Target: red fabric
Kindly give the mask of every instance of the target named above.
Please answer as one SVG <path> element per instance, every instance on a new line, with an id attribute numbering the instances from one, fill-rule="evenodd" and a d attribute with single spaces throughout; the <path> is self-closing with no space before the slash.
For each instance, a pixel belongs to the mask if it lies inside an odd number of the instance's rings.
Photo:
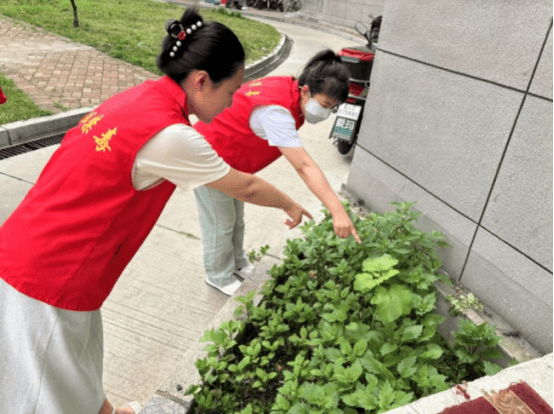
<path id="1" fill-rule="evenodd" d="M 537 414 L 553 414 L 552 408 L 541 398 L 539 394 L 534 391 L 529 385 L 523 382 L 510 386 L 509 389 L 513 391 L 523 402 Z"/>
<path id="2" fill-rule="evenodd" d="M 232 167 L 242 172 L 254 173 L 264 168 L 280 157 L 281 153 L 278 148 L 270 146 L 267 141 L 257 136 L 251 129 L 249 125 L 250 117 L 254 108 L 258 106 L 279 105 L 284 107 L 290 111 L 296 122 L 296 129 L 300 128 L 304 121 L 304 117 L 300 110 L 300 92 L 297 81 L 291 77 L 267 77 L 246 83 L 234 94 L 232 106 L 221 113 L 209 125 L 199 121 L 193 126 L 199 133 L 203 135 L 217 153 Z"/>
<path id="3" fill-rule="evenodd" d="M 356 58 L 362 60 L 360 61 L 368 62 L 373 60 L 375 55 L 375 53 L 371 52 L 366 52 L 359 50 L 346 48 L 342 48 L 337 54 L 339 56 L 343 57 Z"/>
<path id="4" fill-rule="evenodd" d="M 80 121 L 78 125 L 67 133 L 59 149 L 54 153 L 36 183 L 19 206 L 0 229 L 0 277 L 22 293 L 56 307 L 77 311 L 90 311 L 98 309 L 109 294 L 123 270 L 146 238 L 174 189 L 174 185 L 167 181 L 147 191 L 135 191 L 131 181 L 132 168 L 137 152 L 154 135 L 169 125 L 181 123 L 189 124 L 186 108 L 186 97 L 182 88 L 167 76 L 157 81 L 149 81 L 112 97 Z"/>
<path id="5" fill-rule="evenodd" d="M 500 393 L 510 390 L 515 394 L 536 414 L 554 414 L 552 409 L 527 383 L 523 382 L 522 383 L 514 384 Z M 466 402 L 456 406 L 445 409 L 439 414 L 506 414 L 504 413 L 499 413 L 491 403 L 484 397 L 481 397 L 475 400 Z"/>
<path id="6" fill-rule="evenodd" d="M 1 86 L 0 89 L 0 104 L 6 103 L 7 99 L 3 92 L 2 91 Z"/>

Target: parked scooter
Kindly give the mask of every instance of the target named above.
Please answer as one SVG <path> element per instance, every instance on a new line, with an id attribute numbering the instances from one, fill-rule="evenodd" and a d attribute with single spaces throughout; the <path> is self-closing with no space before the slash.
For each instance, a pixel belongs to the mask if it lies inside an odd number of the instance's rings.
<path id="1" fill-rule="evenodd" d="M 253 8 L 254 7 L 261 10 L 266 8 L 270 10 L 278 10 L 281 12 L 285 11 L 284 10 L 284 5 L 282 0 L 255 0 L 253 4 Z"/>
<path id="2" fill-rule="evenodd" d="M 339 106 L 336 118 L 329 138 L 333 140 L 333 144 L 337 146 L 339 153 L 344 154 L 348 154 L 356 144 L 357 138 L 362 120 L 365 105 L 370 85 L 370 77 L 373 61 L 375 54 L 375 45 L 378 40 L 382 17 L 381 15 L 375 18 L 371 14 L 372 22 L 370 28 L 361 22 L 357 22 L 355 26 L 356 30 L 368 40 L 368 45 L 345 48 L 341 49 L 338 54 L 349 68 L 351 75 L 349 91 L 347 102 Z"/>

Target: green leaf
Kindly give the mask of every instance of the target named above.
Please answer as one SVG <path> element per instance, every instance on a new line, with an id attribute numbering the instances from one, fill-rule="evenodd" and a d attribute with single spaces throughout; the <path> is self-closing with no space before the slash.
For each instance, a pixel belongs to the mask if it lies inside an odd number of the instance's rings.
<path id="1" fill-rule="evenodd" d="M 295 403 L 290 409 L 287 414 L 310 414 L 309 407 L 307 404 L 298 402 L 300 403 Z"/>
<path id="2" fill-rule="evenodd" d="M 414 326 L 410 326 L 405 329 L 402 336 L 402 341 L 404 342 L 412 340 L 420 336 L 423 330 L 423 326 L 421 325 L 416 325 Z"/>
<path id="3" fill-rule="evenodd" d="M 369 258 L 364 261 L 363 266 L 363 270 L 366 272 L 380 272 L 388 270 L 398 264 L 398 260 L 387 254 L 382 255 L 382 256 L 374 258 Z"/>
<path id="4" fill-rule="evenodd" d="M 379 394 L 379 399 L 378 403 L 380 408 L 384 410 L 389 410 L 394 400 L 394 393 L 392 385 L 387 381 L 386 381 L 381 388 Z"/>
<path id="5" fill-rule="evenodd" d="M 237 367 L 239 371 L 243 371 L 246 366 L 250 363 L 250 358 L 249 356 L 245 356 L 238 365 Z"/>
<path id="6" fill-rule="evenodd" d="M 383 323 L 389 323 L 394 321 L 400 317 L 400 316 L 409 314 L 412 308 L 412 295 L 410 291 L 406 286 L 398 285 L 394 285 L 388 290 L 380 286 L 377 288 L 374 295 L 371 300 L 371 303 L 377 305 L 376 314 Z"/>
<path id="7" fill-rule="evenodd" d="M 352 351 L 354 355 L 359 357 L 363 355 L 367 349 L 368 345 L 367 341 L 360 339 L 355 344 Z"/>
<path id="8" fill-rule="evenodd" d="M 438 359 L 443 353 L 443 349 L 438 345 L 432 343 L 427 345 L 427 351 L 420 355 L 424 358 L 434 359 Z"/>
<path id="9" fill-rule="evenodd" d="M 365 293 L 371 290 L 375 287 L 399 273 L 399 271 L 392 269 L 387 272 L 386 274 L 381 277 L 374 279 L 373 275 L 367 273 L 363 273 L 356 275 L 356 280 L 354 284 L 354 289 L 363 293 Z"/>
<path id="10" fill-rule="evenodd" d="M 416 356 L 412 356 L 404 359 L 398 364 L 397 369 L 402 378 L 408 378 L 412 376 L 416 373 L 417 369 L 414 366 L 416 362 Z"/>
<path id="11" fill-rule="evenodd" d="M 397 344 L 393 343 L 386 343 L 381 347 L 380 351 L 382 356 L 384 356 L 393 352 L 398 348 Z"/>
<path id="12" fill-rule="evenodd" d="M 499 365 L 488 361 L 484 361 L 484 370 L 486 375 L 491 376 L 492 376 L 500 372 L 503 368 Z"/>

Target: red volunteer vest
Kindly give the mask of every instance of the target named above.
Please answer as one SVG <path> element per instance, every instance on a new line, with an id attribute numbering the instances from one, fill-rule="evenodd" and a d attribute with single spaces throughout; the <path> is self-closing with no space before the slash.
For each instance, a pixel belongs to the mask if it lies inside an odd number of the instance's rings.
<path id="1" fill-rule="evenodd" d="M 148 140 L 167 126 L 174 124 L 190 124 L 186 110 L 186 95 L 180 86 L 167 76 L 155 81 L 149 81 L 114 96 L 103 103 L 66 134 L 61 145 L 46 165 L 38 180 L 18 207 L 0 229 L 0 277 L 19 291 L 31 297 L 57 307 L 77 311 L 96 311 L 108 296 L 117 280 L 153 227 L 176 186 L 166 181 L 147 191 L 135 191 L 131 181 L 132 168 L 137 153 Z"/>
<path id="2" fill-rule="evenodd" d="M 270 164 L 282 155 L 278 148 L 270 146 L 267 141 L 257 136 L 250 127 L 250 117 L 253 110 L 256 106 L 278 105 L 282 106 L 290 111 L 296 122 L 296 129 L 300 128 L 304 122 L 304 117 L 300 110 L 300 91 L 298 85 L 298 81 L 291 77 L 267 77 L 246 83 L 234 94 L 232 106 L 221 113 L 209 124 L 198 122 L 193 126 L 199 133 L 203 135 L 217 153 L 232 167 L 242 172 L 255 173 Z"/>

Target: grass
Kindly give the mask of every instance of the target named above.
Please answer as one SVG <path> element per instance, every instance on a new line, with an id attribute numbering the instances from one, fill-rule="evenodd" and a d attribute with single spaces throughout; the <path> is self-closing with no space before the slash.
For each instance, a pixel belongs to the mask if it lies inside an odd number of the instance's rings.
<path id="1" fill-rule="evenodd" d="M 81 27 L 73 28 L 73 11 L 69 0 L 0 0 L 0 14 L 43 28 L 50 32 L 67 37 L 77 42 L 89 45 L 111 56 L 144 68 L 157 74 L 161 74 L 155 66 L 155 61 L 160 49 L 161 41 L 165 35 L 164 24 L 170 18 L 180 18 L 185 7 L 152 0 L 76 0 Z M 279 32 L 271 26 L 239 16 L 230 15 L 224 10 L 199 9 L 201 14 L 205 20 L 219 21 L 235 32 L 245 49 L 247 63 L 258 60 L 276 47 L 280 38 Z"/>
<path id="2" fill-rule="evenodd" d="M 1 105 L 0 106 L 0 126 L 8 123 L 52 114 L 50 111 L 39 109 L 25 93 L 16 87 L 13 81 L 0 74 L 0 85 L 4 94 L 7 98 L 7 102 Z"/>

